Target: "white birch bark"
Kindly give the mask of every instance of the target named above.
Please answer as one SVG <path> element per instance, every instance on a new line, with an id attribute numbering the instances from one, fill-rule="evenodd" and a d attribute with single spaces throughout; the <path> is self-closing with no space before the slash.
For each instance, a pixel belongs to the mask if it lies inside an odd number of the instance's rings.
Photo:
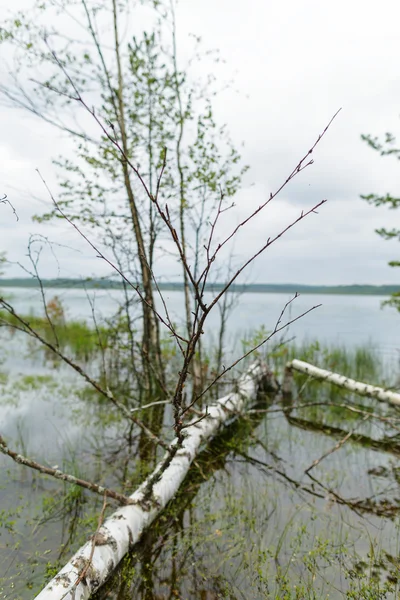
<path id="1" fill-rule="evenodd" d="M 288 363 L 286 368 L 295 370 L 308 375 L 316 379 L 325 381 L 331 383 L 360 395 L 374 398 L 382 402 L 386 402 L 395 405 L 400 405 L 400 394 L 375 386 L 361 382 L 356 381 L 347 377 L 334 372 L 319 368 L 314 365 L 295 359 Z"/>
<path id="2" fill-rule="evenodd" d="M 222 398 L 208 408 L 208 415 L 202 420 L 186 430 L 187 434 L 182 447 L 173 458 L 170 464 L 153 486 L 153 501 L 146 506 L 141 504 L 148 479 L 129 497 L 137 503 L 121 507 L 104 522 L 95 537 L 96 543 L 93 551 L 92 540 L 83 545 L 70 560 L 36 597 L 37 600 L 85 600 L 104 583 L 124 556 L 134 544 L 138 542 L 144 530 L 149 527 L 157 516 L 174 496 L 178 490 L 202 444 L 216 433 L 220 426 L 231 417 L 233 413 L 242 411 L 247 403 L 255 400 L 263 371 L 261 367 L 253 365 L 239 381 L 237 391 Z M 76 585 L 80 575 L 85 567 L 87 570 L 82 580 Z M 87 567 L 91 553 L 92 555 L 89 567 Z M 159 470 L 160 464 L 151 476 Z"/>

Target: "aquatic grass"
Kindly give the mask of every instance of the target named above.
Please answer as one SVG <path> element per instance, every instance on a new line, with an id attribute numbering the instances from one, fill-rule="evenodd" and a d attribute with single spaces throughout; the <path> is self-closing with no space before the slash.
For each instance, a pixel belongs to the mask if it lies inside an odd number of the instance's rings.
<path id="1" fill-rule="evenodd" d="M 382 561 L 381 573 L 385 572 L 388 561 L 379 542 L 374 542 L 373 561 L 357 554 L 346 528 L 340 529 L 332 516 L 333 508 L 313 506 L 297 500 L 286 514 L 280 507 L 289 491 L 283 486 L 277 487 L 269 474 L 258 484 L 254 470 L 240 467 L 234 474 L 237 456 L 234 449 L 250 452 L 256 440 L 253 424 L 258 423 L 258 434 L 263 430 L 263 423 L 246 418 L 232 428 L 230 436 L 222 434 L 223 442 L 217 440 L 193 471 L 197 471 L 200 492 L 196 498 L 194 473 L 179 495 L 145 537 L 140 548 L 136 548 L 130 562 L 125 562 L 119 574 L 120 581 L 104 592 L 108 600 L 137 598 L 173 597 L 189 599 L 245 598 L 249 600 L 320 600 L 340 598 L 375 600 L 393 600 L 394 583 L 386 580 L 379 582 L 372 580 L 374 565 Z M 62 544 L 43 543 L 34 563 L 20 564 L 31 590 L 38 590 L 44 578 L 49 579 L 60 566 L 59 553 L 69 555 L 79 543 L 78 539 L 96 530 L 100 500 L 71 488 L 46 494 L 49 500 L 43 515 L 52 520 L 61 519 L 64 531 Z M 93 469 L 93 463 L 85 465 L 70 446 L 67 459 L 72 463 L 62 465 L 70 470 Z M 11 590 L 11 598 L 32 598 L 21 589 L 17 596 Z M 262 438 L 270 449 L 270 437 L 266 431 Z M 337 581 L 340 577 L 344 581 L 339 595 Z M 96 440 L 101 450 L 102 438 Z M 42 525 L 36 524 L 42 536 Z M 45 555 L 50 546 L 54 549 Z"/>
<path id="2" fill-rule="evenodd" d="M 2 566 L 7 567 L 7 560 L 0 567 L 0 598 L 18 600 L 32 598 L 61 568 L 67 556 L 77 550 L 97 528 L 99 515 L 103 500 L 99 495 L 87 493 L 80 486 L 65 484 L 56 484 L 52 478 L 41 476 L 39 485 L 29 491 L 29 499 L 21 497 L 19 505 L 16 497 L 11 505 L 0 512 L 0 549 L 11 564 L 9 570 L 2 571 Z M 88 463 L 85 454 L 77 451 L 76 446 L 64 439 L 65 454 L 60 463 L 62 469 L 80 477 L 89 475 L 99 480 L 105 477 L 104 467 L 99 464 L 95 466 L 93 460 Z M 107 513 L 114 509 L 110 506 Z"/>
<path id="3" fill-rule="evenodd" d="M 23 320 L 28 323 L 31 328 L 36 331 L 49 343 L 62 350 L 67 349 L 71 351 L 77 359 L 88 361 L 100 351 L 99 335 L 106 339 L 110 332 L 104 327 L 98 328 L 97 332 L 84 321 L 71 320 L 69 321 L 55 321 L 52 326 L 46 318 L 32 314 L 21 316 Z M 3 324 L 7 325 L 11 333 L 17 328 L 26 329 L 14 316 L 6 311 L 0 311 L 0 318 Z M 41 347 L 48 358 L 56 359 L 52 353 L 45 347 Z"/>
<path id="4" fill-rule="evenodd" d="M 225 451 L 230 456 L 226 461 L 216 452 L 200 464 L 202 488 L 198 498 L 191 497 L 192 481 L 182 488 L 181 498 L 187 501 L 184 510 L 176 512 L 170 507 L 145 539 L 141 549 L 136 549 L 134 564 L 126 562 L 121 570 L 124 586 L 109 590 L 109 599 L 139 597 L 218 598 L 234 598 L 284 600 L 319 600 L 340 598 L 378 600 L 395 598 L 396 583 L 387 579 L 378 582 L 375 576 L 378 564 L 383 578 L 389 570 L 395 575 L 395 565 L 390 563 L 383 547 L 374 540 L 371 556 L 358 555 L 353 546 L 348 550 L 347 530 L 339 531 L 338 520 L 326 520 L 328 514 L 335 512 L 335 507 L 324 505 L 325 515 L 316 507 L 307 508 L 300 500 L 278 521 L 273 520 L 289 492 L 284 486 L 278 486 L 269 473 L 260 488 L 251 480 L 231 476 L 238 456 L 234 449 L 250 452 L 254 441 L 250 419 L 245 419 L 231 439 L 225 440 Z M 41 505 L 42 515 L 54 521 L 61 518 L 64 535 L 62 544 L 44 543 L 35 563 L 35 574 L 29 577 L 29 586 L 39 589 L 44 576 L 48 580 L 60 567 L 58 552 L 70 554 L 82 538 L 96 529 L 100 500 L 91 499 L 90 495 L 71 488 L 57 493 L 47 488 L 48 505 Z M 379 363 L 370 364 L 374 354 L 368 347 L 357 350 L 326 348 L 316 343 L 291 345 L 275 349 L 281 356 L 271 357 L 281 369 L 292 356 L 330 368 L 345 369 L 353 378 L 357 369 L 359 374 L 376 367 L 379 381 Z M 85 417 L 96 442 L 95 450 L 90 449 L 82 462 L 80 457 L 69 455 L 72 464 L 64 465 L 70 470 L 92 470 L 98 452 L 107 453 L 101 432 L 113 423 L 105 408 L 93 402 L 90 411 L 83 401 L 81 419 Z M 316 401 L 331 397 L 330 385 L 303 381 L 299 378 L 296 383 L 303 401 L 310 401 L 312 391 Z M 348 412 L 332 407 L 316 408 L 317 415 L 342 421 L 349 418 Z M 263 435 L 266 448 L 278 450 L 285 442 L 277 428 L 275 446 L 271 435 Z M 120 462 L 126 455 L 112 452 L 110 468 L 117 479 Z M 207 481 L 207 466 L 214 459 L 218 472 Z M 39 381 L 28 377 L 22 384 L 34 388 Z M 21 567 L 23 573 L 28 573 L 32 565 L 26 560 Z M 340 595 L 335 587 L 337 578 L 344 580 Z M 7 589 L 13 598 L 33 597 L 22 592 L 17 596 Z M 43 386 L 53 386 L 52 380 L 42 379 Z M 135 479 L 140 475 L 130 472 L 129 479 Z M 321 524 L 318 529 L 313 526 L 316 521 Z M 342 403 L 344 395 L 336 398 Z M 261 423 L 258 433 L 264 428 Z"/>
<path id="5" fill-rule="evenodd" d="M 383 387 L 392 387 L 395 380 L 396 374 L 392 374 L 390 383 L 388 380 L 385 365 L 381 356 L 371 344 L 351 348 L 343 346 L 324 345 L 316 341 L 306 341 L 300 344 L 292 343 L 282 346 L 269 354 L 269 360 L 276 374 L 281 378 L 286 364 L 295 358 L 312 364 L 318 367 L 339 373 L 353 379 Z M 322 418 L 332 424 L 339 424 L 344 421 L 354 422 L 360 418 L 359 414 L 345 410 L 338 404 L 346 404 L 359 405 L 364 410 L 369 410 L 383 414 L 388 411 L 386 406 L 368 398 L 359 399 L 360 397 L 332 384 L 322 382 L 302 373 L 293 372 L 297 402 L 315 404 L 306 410 L 302 409 L 302 415 L 311 420 L 317 420 Z M 367 430 L 371 427 L 368 422 L 364 426 Z"/>
<path id="6" fill-rule="evenodd" d="M 144 541 L 126 558 L 110 583 L 95 595 L 95 600 L 139 597 L 216 598 L 245 598 L 249 600 L 315 600 L 336 599 L 394 600 L 395 584 L 386 576 L 387 562 L 379 545 L 375 545 L 366 561 L 354 551 L 353 542 L 329 526 L 329 519 L 318 536 L 310 523 L 314 519 L 323 521 L 325 517 L 316 508 L 312 520 L 304 521 L 304 506 L 297 506 L 285 525 L 279 541 L 279 553 L 273 545 L 265 546 L 265 532 L 268 527 L 269 503 L 257 500 L 259 508 L 256 516 L 245 492 L 239 494 L 232 488 L 225 493 L 226 502 L 216 509 L 211 490 L 196 501 L 196 508 L 189 507 L 185 514 L 176 515 L 171 507 L 145 537 Z"/>
<path id="7" fill-rule="evenodd" d="M 53 403 L 56 398 L 58 403 L 66 400 L 70 400 L 80 389 L 79 385 L 75 382 L 72 384 L 70 379 L 60 376 L 60 373 L 56 374 L 29 374 L 16 372 L 14 373 L 5 375 L 4 378 L 0 378 L 0 408 L 9 406 L 20 407 L 31 397 L 34 402 L 38 397 L 44 402 Z M 71 409 L 71 401 L 69 405 Z"/>
<path id="8" fill-rule="evenodd" d="M 376 351 L 368 346 L 360 346 L 353 348 L 342 346 L 321 345 L 319 342 L 315 341 L 310 343 L 304 343 L 299 346 L 292 344 L 288 346 L 288 361 L 293 360 L 295 358 L 314 364 L 319 367 L 334 371 L 355 379 L 371 383 L 377 384 L 383 373 L 383 366 L 382 361 Z"/>
<path id="9" fill-rule="evenodd" d="M 14 381 L 14 390 L 25 391 L 34 390 L 38 390 L 45 387 L 47 391 L 54 390 L 60 386 L 56 379 L 53 375 L 40 375 L 26 374 L 22 374 Z"/>

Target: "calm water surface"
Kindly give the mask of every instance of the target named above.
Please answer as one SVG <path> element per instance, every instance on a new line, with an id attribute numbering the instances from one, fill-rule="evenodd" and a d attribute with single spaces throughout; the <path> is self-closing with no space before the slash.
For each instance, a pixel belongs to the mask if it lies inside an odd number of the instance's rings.
<path id="1" fill-rule="evenodd" d="M 317 339 L 323 343 L 344 345 L 353 347 L 358 345 L 371 344 L 382 353 L 394 355 L 400 348 L 400 314 L 392 308 L 381 308 L 382 301 L 387 298 L 378 296 L 328 295 L 303 294 L 292 302 L 285 312 L 281 323 L 286 323 L 314 306 L 321 305 L 310 313 L 292 324 L 287 331 L 290 337 L 295 336 L 297 341 Z M 240 295 L 235 295 L 236 305 L 230 314 L 228 322 L 229 335 L 232 340 L 263 326 L 268 330 L 272 330 L 285 305 L 293 296 L 286 294 L 245 293 Z M 46 289 L 47 300 L 57 295 L 62 300 L 67 309 L 67 315 L 72 318 L 92 320 L 92 305 L 97 316 L 107 318 L 113 314 L 118 304 L 123 302 L 123 292 L 112 290 L 90 291 L 67 289 Z M 38 314 L 44 313 L 40 293 L 34 290 L 8 288 L 6 291 L 16 309 L 22 313 L 34 312 Z M 175 323 L 183 323 L 184 313 L 184 301 L 182 292 L 162 292 L 171 318 Z M 209 318 L 206 335 L 212 336 L 219 324 L 219 312 L 216 306 Z M 212 299 L 211 293 L 206 293 L 205 298 L 206 303 Z M 158 300 L 158 309 L 163 313 L 162 303 Z"/>
<path id="2" fill-rule="evenodd" d="M 130 589 L 117 583 L 103 598 L 138 598 L 145 600 L 178 597 L 184 599 L 242 598 L 257 600 L 267 597 L 268 577 L 273 578 L 278 559 L 293 579 L 293 573 L 308 577 L 303 558 L 312 552 L 319 538 L 332 540 L 332 553 L 341 546 L 336 563 L 344 556 L 344 546 L 349 549 L 348 564 L 354 552 L 368 562 L 372 543 L 392 556 L 397 555 L 400 546 L 399 519 L 361 513 L 336 503 L 334 497 L 303 474 L 312 461 L 330 451 L 338 439 L 302 424 L 290 424 L 281 412 L 266 414 L 245 434 L 238 432 L 211 474 L 201 469 L 198 483 L 189 485 L 190 505 L 177 512 L 168 529 L 150 539 L 132 560 L 135 567 Z M 81 384 L 73 373 L 48 364 L 18 336 L 11 338 L 1 333 L 2 373 L 6 378 L 1 382 L 0 431 L 14 447 L 49 465 L 61 464 L 66 470 L 77 469 L 80 475 L 120 489 L 123 477 L 115 467 L 115 458 L 125 452 L 125 425 L 102 418 L 108 409 L 78 396 Z M 46 564 L 56 561 L 60 555 L 60 544 L 75 535 L 75 545 L 97 525 L 88 521 L 87 531 L 73 532 L 71 514 L 99 511 L 102 502 L 86 492 L 83 506 L 72 504 L 68 513 L 59 484 L 35 475 L 0 454 L 0 598 L 5 600 L 28 599 L 43 579 Z M 397 366 L 400 347 L 400 317 L 395 310 L 379 308 L 383 298 L 372 296 L 351 296 L 303 295 L 290 305 L 284 322 L 321 303 L 320 307 L 290 326 L 286 337 L 352 347 L 370 344 L 393 366 Z M 313 471 L 326 487 L 332 485 L 346 498 L 370 497 L 374 501 L 399 498 L 398 455 L 364 446 L 354 438 L 327 458 Z M 242 294 L 229 318 L 228 331 L 232 343 L 258 327 L 272 329 L 290 296 L 283 294 Z M 63 300 L 69 318 L 92 319 L 92 309 L 84 290 L 46 290 L 48 300 L 56 294 Z M 123 296 L 118 291 L 89 291 L 98 319 L 110 317 Z M 41 296 L 32 290 L 8 289 L 13 304 L 20 313 L 42 313 Z M 331 599 L 345 597 L 338 590 L 349 586 L 337 564 L 329 564 L 323 572 Z M 178 323 L 183 321 L 183 298 L 181 292 L 164 292 L 171 318 Z M 385 434 L 385 424 L 364 423 L 356 431 L 377 438 Z M 219 325 L 218 311 L 213 311 L 206 334 L 211 341 Z M 56 510 L 48 518 L 48 496 L 54 499 Z M 50 377 L 40 384 L 30 381 L 29 375 Z M 338 424 L 350 430 L 354 423 L 342 423 Z M 133 474 L 130 484 L 134 487 L 138 474 Z M 107 456 L 106 463 L 98 461 L 99 455 Z M 324 585 L 319 573 L 316 580 Z M 225 597 L 223 589 L 231 590 Z"/>

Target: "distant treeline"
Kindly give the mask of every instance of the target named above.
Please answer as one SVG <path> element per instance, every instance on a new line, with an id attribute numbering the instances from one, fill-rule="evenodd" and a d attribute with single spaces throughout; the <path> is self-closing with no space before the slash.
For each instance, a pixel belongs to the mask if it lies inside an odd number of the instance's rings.
<path id="1" fill-rule="evenodd" d="M 380 295 L 387 296 L 400 291 L 400 286 L 390 285 L 383 285 L 379 286 L 371 285 L 348 285 L 326 286 L 307 285 L 289 283 L 285 284 L 233 284 L 230 289 L 232 292 L 271 293 L 285 293 L 324 294 Z M 80 279 L 42 279 L 43 286 L 47 288 L 114 289 L 121 289 L 123 285 L 119 281 L 103 279 L 89 279 L 84 280 Z M 0 288 L 5 287 L 34 288 L 38 286 L 38 280 L 31 278 L 0 278 Z M 183 291 L 183 284 L 180 282 L 159 282 L 159 288 L 163 291 Z M 206 291 L 219 291 L 224 288 L 225 283 L 213 283 L 206 286 Z"/>

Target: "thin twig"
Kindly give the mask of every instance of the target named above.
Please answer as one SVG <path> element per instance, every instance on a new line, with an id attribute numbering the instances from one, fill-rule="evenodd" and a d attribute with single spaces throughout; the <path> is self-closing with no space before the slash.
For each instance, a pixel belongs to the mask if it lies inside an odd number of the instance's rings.
<path id="1" fill-rule="evenodd" d="M 17 221 L 19 221 L 19 218 L 15 208 L 14 207 L 11 203 L 6 194 L 4 194 L 2 198 L 0 200 L 0 204 L 5 204 L 7 203 L 11 208 L 15 216 Z"/>
<path id="2" fill-rule="evenodd" d="M 307 167 L 313 164 L 313 159 L 304 164 L 326 133 L 334 120 L 342 109 L 340 108 L 333 116 L 328 123 L 321 134 L 318 137 L 310 149 L 299 162 L 284 182 L 275 192 L 270 194 L 269 198 L 254 211 L 243 221 L 235 227 L 231 233 L 223 242 L 219 244 L 213 256 L 213 259 L 221 249 L 239 230 L 239 229 L 245 225 L 265 208 L 287 185 L 295 176 Z"/>
<path id="3" fill-rule="evenodd" d="M 83 232 L 63 211 L 58 204 L 45 180 L 38 169 L 36 169 L 49 194 L 52 201 L 58 211 L 62 216 L 78 233 L 92 248 L 96 252 L 97 256 L 103 260 L 117 272 L 121 277 L 139 296 L 142 302 L 152 310 L 161 323 L 171 331 L 172 335 L 183 342 L 188 343 L 188 340 L 180 336 L 163 318 L 156 310 L 152 304 L 147 301 L 141 292 L 138 286 L 133 284 L 117 266 L 105 256 Z"/>
<path id="4" fill-rule="evenodd" d="M 23 327 L 12 325 L 14 328 L 27 333 L 39 341 L 67 364 L 86 380 L 96 391 L 109 400 L 129 419 L 139 426 L 151 440 L 166 449 L 169 446 L 149 430 L 138 418 L 133 416 L 128 408 L 121 402 L 116 399 L 110 389 L 105 390 L 101 385 L 92 378 L 76 363 L 44 338 L 35 330 L 31 327 L 29 323 L 16 313 L 13 308 L 5 299 L 0 297 L 0 303 Z"/>
<path id="5" fill-rule="evenodd" d="M 306 311 L 282 325 L 278 326 L 287 307 L 298 295 L 295 295 L 292 299 L 288 301 L 282 310 L 274 329 L 264 340 L 257 345 L 253 347 L 247 352 L 222 371 L 196 398 L 192 405 L 199 400 L 203 395 L 207 393 L 212 386 L 228 372 L 243 360 L 246 358 L 265 344 L 277 333 L 288 327 L 296 321 L 322 305 L 319 304 L 312 307 Z M 184 410 L 187 410 L 192 406 L 190 405 Z"/>
<path id="6" fill-rule="evenodd" d="M 319 458 L 313 461 L 311 465 L 303 472 L 308 475 L 311 470 L 319 464 L 327 457 L 333 453 L 338 450 L 344 445 L 357 429 L 360 423 L 358 423 L 353 429 L 348 432 L 344 438 L 343 438 L 334 446 Z M 362 423 L 369 419 L 371 415 L 367 413 L 364 417 L 361 422 Z"/>
<path id="7" fill-rule="evenodd" d="M 47 322 L 48 322 L 52 331 L 54 338 L 56 347 L 59 348 L 60 345 L 59 340 L 55 326 L 50 316 L 48 309 L 45 292 L 42 280 L 39 274 L 38 267 L 38 261 L 39 261 L 41 252 L 43 247 L 41 245 L 36 254 L 36 258 L 33 257 L 32 252 L 32 246 L 35 242 L 39 242 L 39 240 L 30 236 L 28 244 L 28 256 L 34 270 L 34 276 L 38 281 L 43 307 Z M 46 237 L 45 240 L 47 242 Z"/>
<path id="8" fill-rule="evenodd" d="M 328 201 L 324 199 L 306 212 L 302 211 L 301 212 L 298 218 L 293 221 L 276 235 L 274 238 L 268 238 L 267 242 L 240 267 L 231 278 L 224 287 L 214 299 L 207 307 L 208 313 L 226 292 L 244 270 L 270 246 L 282 237 L 287 232 L 301 221 L 312 213 L 316 213 L 317 209 Z"/>
<path id="9" fill-rule="evenodd" d="M 166 401 L 157 401 L 138 407 L 130 409 L 130 411 L 131 413 L 144 410 L 151 407 L 158 405 L 163 405 L 168 404 L 171 402 L 168 400 L 164 400 Z"/>

